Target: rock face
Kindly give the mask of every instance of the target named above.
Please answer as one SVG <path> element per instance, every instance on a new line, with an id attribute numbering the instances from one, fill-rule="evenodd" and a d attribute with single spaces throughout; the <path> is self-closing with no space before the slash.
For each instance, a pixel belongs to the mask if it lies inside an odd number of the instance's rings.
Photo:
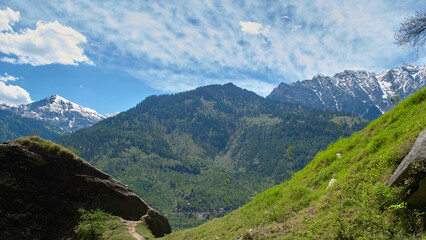
<path id="1" fill-rule="evenodd" d="M 346 70 L 331 77 L 328 76 L 318 75 L 309 80 L 299 81 L 288 84 L 282 83 L 276 88 L 271 93 L 267 98 L 276 101 L 294 103 L 310 107 L 351 113 L 356 116 L 361 116 L 367 119 L 374 119 L 391 109 L 395 104 L 390 101 L 390 97 L 394 97 L 396 92 L 400 100 L 404 99 L 416 91 L 426 86 L 426 69 L 425 65 L 416 66 L 406 65 L 376 74 L 371 72 L 361 71 Z"/>
<path id="2" fill-rule="evenodd" d="M 388 187 L 392 186 L 397 185 L 403 182 L 407 182 L 408 186 L 407 187 L 410 191 L 411 195 L 407 196 L 407 203 L 415 207 L 422 208 L 426 206 L 426 139 L 426 129 L 418 137 L 416 141 L 408 155 L 404 158 L 390 179 L 387 184 Z"/>
<path id="3" fill-rule="evenodd" d="M 70 154 L 58 154 L 41 150 L 37 148 L 27 146 L 17 141 L 10 141 L 0 145 L 0 225 L 1 239 L 60 239 L 70 235 L 77 222 L 78 217 L 77 210 L 82 207 L 87 210 L 94 209 L 101 209 L 128 220 L 139 220 L 146 217 L 148 225 L 156 237 L 162 236 L 166 233 L 170 233 L 171 229 L 167 219 L 162 215 L 151 208 L 140 198 L 123 184 L 78 158 Z"/>

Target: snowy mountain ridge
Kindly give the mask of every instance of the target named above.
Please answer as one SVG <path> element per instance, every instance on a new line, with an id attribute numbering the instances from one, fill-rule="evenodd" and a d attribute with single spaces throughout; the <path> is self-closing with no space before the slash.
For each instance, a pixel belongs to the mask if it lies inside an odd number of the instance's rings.
<path id="1" fill-rule="evenodd" d="M 405 64 L 403 65 L 377 74 L 372 72 L 368 72 L 363 70 L 347 70 L 336 74 L 332 77 L 319 74 L 315 76 L 310 80 L 299 81 L 288 84 L 282 83 L 276 88 L 271 93 L 267 98 L 282 102 L 290 102 L 316 108 L 347 112 L 359 116 L 370 119 L 375 118 L 391 109 L 395 104 L 390 101 L 390 97 L 394 97 L 397 93 L 400 100 L 404 99 L 416 91 L 426 86 L 426 69 L 425 65 L 414 66 Z"/>
<path id="2" fill-rule="evenodd" d="M 0 109 L 12 112 L 21 116 L 35 119 L 45 121 L 58 126 L 67 131 L 75 131 L 79 129 L 88 127 L 102 120 L 114 115 L 115 114 L 100 115 L 96 111 L 89 108 L 83 107 L 55 94 L 48 98 L 32 103 L 16 106 L 5 104 L 0 104 Z"/>

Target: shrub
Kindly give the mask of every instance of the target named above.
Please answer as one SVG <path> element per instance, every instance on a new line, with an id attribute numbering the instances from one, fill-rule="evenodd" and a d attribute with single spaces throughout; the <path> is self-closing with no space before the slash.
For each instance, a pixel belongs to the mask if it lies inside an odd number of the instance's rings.
<path id="1" fill-rule="evenodd" d="M 96 210 L 87 211 L 83 209 L 79 209 L 78 212 L 81 214 L 79 223 L 76 227 L 74 231 L 77 239 L 86 240 L 91 240 L 102 239 L 102 235 L 105 231 L 105 230 L 115 226 L 109 225 L 111 224 L 106 225 L 107 221 L 113 219 L 113 216 L 110 214 L 102 211 L 98 209 Z"/>

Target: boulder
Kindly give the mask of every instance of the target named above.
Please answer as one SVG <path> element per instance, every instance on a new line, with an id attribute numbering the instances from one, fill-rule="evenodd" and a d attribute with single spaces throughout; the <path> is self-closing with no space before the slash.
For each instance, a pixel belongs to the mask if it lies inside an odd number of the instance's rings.
<path id="1" fill-rule="evenodd" d="M 426 130 L 424 130 L 417 138 L 411 150 L 402 161 L 390 179 L 387 184 L 388 187 L 397 185 L 402 183 L 406 184 L 409 193 L 406 200 L 409 205 L 416 207 L 421 208 L 426 206 L 426 169 Z"/>
<path id="2" fill-rule="evenodd" d="M 167 219 L 155 210 L 151 208 L 139 197 L 123 184 L 79 158 L 71 154 L 61 154 L 37 148 L 27 146 L 17 141 L 9 141 L 0 145 L 0 231 L 3 239 L 59 239 L 70 236 L 78 220 L 78 209 L 82 208 L 87 210 L 100 209 L 128 220 L 139 220 L 148 214 L 152 218 L 148 227 L 154 231 L 156 236 L 161 236 L 172 231 Z"/>
<path id="3" fill-rule="evenodd" d="M 147 214 L 142 217 L 144 219 L 152 233 L 155 237 L 160 237 L 164 236 L 165 233 L 169 233 L 171 232 L 171 228 L 168 222 L 163 220 L 164 217 L 159 213 L 153 209 L 149 209 L 147 213 Z"/>

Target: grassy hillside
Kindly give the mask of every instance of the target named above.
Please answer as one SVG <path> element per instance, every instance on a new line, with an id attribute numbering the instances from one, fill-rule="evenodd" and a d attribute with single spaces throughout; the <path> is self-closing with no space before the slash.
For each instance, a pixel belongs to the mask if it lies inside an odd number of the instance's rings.
<path id="1" fill-rule="evenodd" d="M 173 233 L 165 239 L 405 239 L 424 238 L 425 209 L 411 209 L 403 203 L 404 186 L 388 188 L 385 184 L 404 156 L 408 153 L 418 134 L 426 128 L 426 89 L 422 89 L 361 131 L 330 145 L 327 150 L 317 154 L 313 161 L 295 175 L 292 179 L 255 196 L 253 200 L 241 208 L 224 217 L 212 220 L 196 228 Z M 334 183 L 328 188 L 331 179 L 335 179 Z"/>
<path id="2" fill-rule="evenodd" d="M 149 97 L 135 107 L 114 117 L 104 120 L 89 128 L 81 130 L 58 140 L 61 145 L 73 147 L 81 152 L 80 156 L 92 164 L 126 184 L 145 200 L 149 205 L 168 215 L 173 229 L 186 228 L 201 224 L 211 217 L 218 217 L 247 203 L 256 193 L 289 179 L 292 171 L 300 169 L 313 159 L 317 152 L 338 139 L 339 135 L 349 135 L 367 124 L 360 120 L 324 111 L 270 101 L 232 84 L 201 87 L 191 91 L 175 94 Z M 291 145 L 293 161 L 289 161 L 286 151 Z M 340 128 L 336 123 L 335 117 L 340 118 Z"/>

